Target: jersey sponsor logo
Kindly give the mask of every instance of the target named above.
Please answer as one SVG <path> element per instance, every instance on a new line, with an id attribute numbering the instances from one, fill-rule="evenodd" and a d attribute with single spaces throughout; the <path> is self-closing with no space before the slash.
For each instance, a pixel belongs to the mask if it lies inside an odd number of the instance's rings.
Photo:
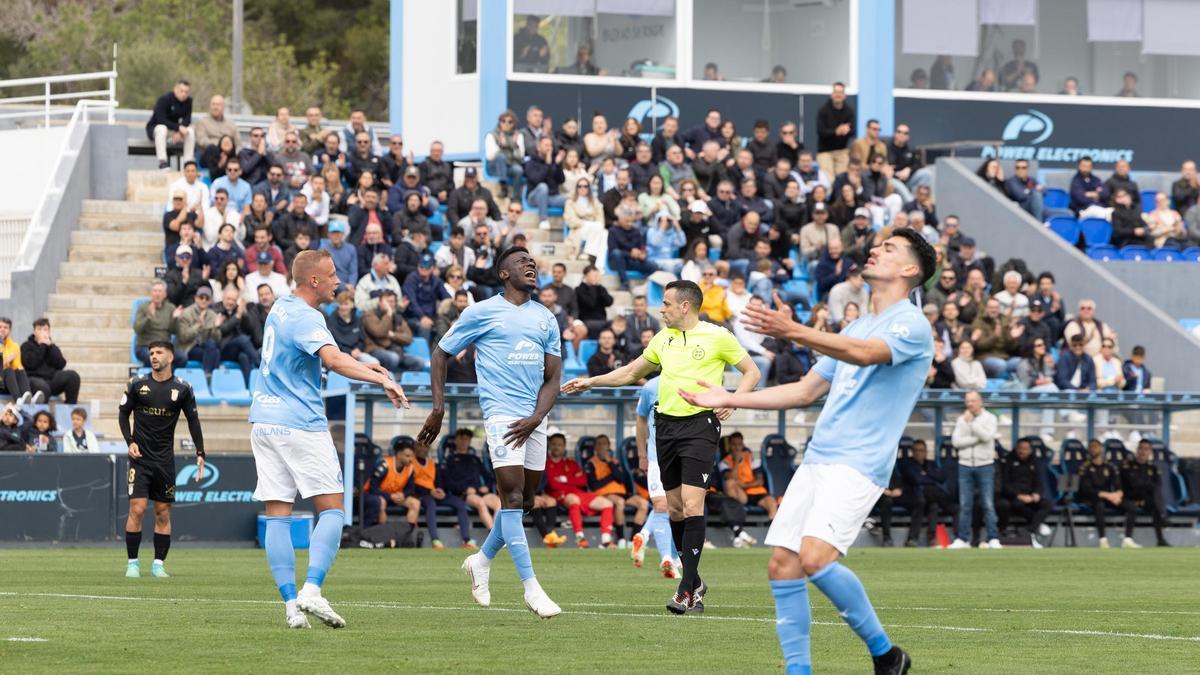
<path id="1" fill-rule="evenodd" d="M 532 365 L 541 362 L 543 356 L 535 343 L 526 339 L 520 339 L 514 346 L 507 356 L 507 361 L 509 365 Z"/>
<path id="2" fill-rule="evenodd" d="M 312 333 L 310 338 L 314 341 L 321 341 L 329 339 L 329 334 L 326 330 L 321 328 L 316 328 Z"/>
<path id="3" fill-rule="evenodd" d="M 691 352 L 691 357 L 695 360 L 699 361 L 704 359 L 706 353 L 703 347 L 698 346 L 693 348 Z"/>
<path id="4" fill-rule="evenodd" d="M 288 427 L 275 425 L 255 425 L 253 428 L 253 435 L 261 438 L 277 436 L 290 436 L 292 430 Z"/>
<path id="5" fill-rule="evenodd" d="M 898 323 L 894 323 L 888 328 L 888 333 L 903 338 L 908 338 L 911 333 L 909 328 L 905 325 Z"/>
<path id="6" fill-rule="evenodd" d="M 265 406 L 270 407 L 277 406 L 282 404 L 282 398 L 277 396 L 270 395 L 262 392 L 254 394 L 254 401 L 261 406 Z"/>
<path id="7" fill-rule="evenodd" d="M 138 393 L 141 395 L 149 395 L 150 389 L 148 385 L 144 384 L 139 388 Z"/>

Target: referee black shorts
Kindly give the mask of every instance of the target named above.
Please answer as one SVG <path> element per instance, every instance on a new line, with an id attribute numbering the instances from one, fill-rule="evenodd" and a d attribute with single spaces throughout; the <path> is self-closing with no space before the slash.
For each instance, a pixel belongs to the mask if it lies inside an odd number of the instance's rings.
<path id="1" fill-rule="evenodd" d="M 147 498 L 152 501 L 166 503 L 173 503 L 175 499 L 175 481 L 176 477 L 174 464 L 173 460 L 169 462 L 155 462 L 135 461 L 130 463 L 127 478 L 127 489 L 129 498 Z"/>
<path id="2" fill-rule="evenodd" d="M 655 437 L 657 454 L 663 489 L 668 491 L 683 485 L 706 488 L 709 478 L 715 467 L 721 433 L 720 421 L 712 411 L 706 411 L 683 418 L 655 412 Z"/>

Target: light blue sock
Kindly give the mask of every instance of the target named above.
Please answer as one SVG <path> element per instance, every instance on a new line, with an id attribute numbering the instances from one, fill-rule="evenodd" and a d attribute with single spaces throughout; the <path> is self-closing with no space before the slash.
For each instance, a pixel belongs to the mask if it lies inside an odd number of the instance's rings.
<path id="1" fill-rule="evenodd" d="M 656 548 L 660 551 L 660 554 L 668 554 L 672 561 L 678 560 L 679 556 L 675 548 L 668 514 L 664 512 L 652 512 L 651 517 L 654 521 L 652 532 Z"/>
<path id="2" fill-rule="evenodd" d="M 786 674 L 791 675 L 812 675 L 810 647 L 811 613 L 806 580 L 802 578 L 794 580 L 771 580 L 770 585 L 776 604 L 776 628 L 779 641 L 785 660 Z"/>
<path id="3" fill-rule="evenodd" d="M 333 563 L 340 545 L 342 530 L 345 518 L 344 510 L 338 509 L 328 509 L 320 514 L 318 521 L 312 533 L 310 545 L 309 564 L 306 581 L 320 587 L 323 583 L 326 575 Z"/>
<path id="4" fill-rule="evenodd" d="M 519 509 L 500 509 L 498 521 L 502 529 L 504 542 L 507 546 L 521 581 L 527 581 L 535 576 L 522 520 L 523 512 Z"/>
<path id="5" fill-rule="evenodd" d="M 879 620 L 860 581 L 854 573 L 837 562 L 833 562 L 810 577 L 811 582 L 829 598 L 845 621 L 867 646 L 871 656 L 879 656 L 888 652 L 892 645 Z"/>
<path id="6" fill-rule="evenodd" d="M 502 521 L 498 516 L 494 522 L 493 526 L 480 549 L 481 552 L 489 561 L 495 558 L 505 544 L 502 528 Z"/>
<path id="7" fill-rule="evenodd" d="M 295 580 L 295 557 L 291 535 L 291 516 L 284 517 L 267 517 L 264 546 L 271 571 L 284 602 L 295 600 L 297 595 Z"/>

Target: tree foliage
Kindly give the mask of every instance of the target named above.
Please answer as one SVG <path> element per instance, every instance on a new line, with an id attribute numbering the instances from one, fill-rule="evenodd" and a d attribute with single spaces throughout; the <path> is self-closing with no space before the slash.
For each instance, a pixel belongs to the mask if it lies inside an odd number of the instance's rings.
<path id="1" fill-rule="evenodd" d="M 232 82 L 232 3 L 227 0 L 11 0 L 18 11 L 0 13 L 0 53 L 12 58 L 2 60 L 6 77 L 30 77 L 48 74 L 107 70 L 112 64 L 112 44 L 118 44 L 118 96 L 122 107 L 147 108 L 180 77 L 191 81 L 200 110 L 208 96 L 219 92 L 228 96 Z M 308 105 L 321 105 L 328 116 L 345 117 L 352 106 L 363 105 L 372 119 L 387 118 L 388 0 L 346 0 L 337 4 L 313 0 L 248 0 L 244 32 L 243 77 L 245 98 L 256 114 L 271 114 L 279 105 L 302 111 Z"/>

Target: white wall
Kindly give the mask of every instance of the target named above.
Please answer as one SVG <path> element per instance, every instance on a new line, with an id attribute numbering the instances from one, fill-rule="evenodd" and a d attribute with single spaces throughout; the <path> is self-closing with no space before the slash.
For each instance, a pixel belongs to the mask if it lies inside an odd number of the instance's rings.
<path id="1" fill-rule="evenodd" d="M 848 0 L 839 0 L 830 7 L 816 6 L 794 7 L 776 0 L 766 3 L 762 0 L 695 0 L 693 30 L 694 52 L 693 77 L 702 78 L 705 62 L 716 62 L 724 78 L 729 80 L 760 81 L 766 78 L 774 65 L 781 64 L 787 69 L 789 83 L 828 84 L 835 80 L 850 81 L 849 55 L 850 21 Z M 771 5 L 767 31 L 768 39 L 764 40 L 764 4 Z"/>
<path id="2" fill-rule="evenodd" d="M 52 171 L 59 158 L 58 151 L 64 139 L 65 126 L 47 128 L 19 129 L 0 131 L 0 147 L 5 148 L 5 156 L 11 160 L 0 163 L 0 214 L 30 216 L 41 201 Z"/>
<path id="3" fill-rule="evenodd" d="M 675 17 L 598 14 L 596 18 L 596 35 L 594 49 L 594 62 L 600 66 L 606 68 L 611 75 L 618 75 L 627 70 L 633 62 L 648 59 L 659 65 L 675 66 L 676 57 L 676 44 Z M 575 51 L 569 50 L 569 55 L 573 60 Z"/>
<path id="4" fill-rule="evenodd" d="M 447 155 L 468 154 L 478 155 L 480 146 L 479 129 L 479 75 L 456 75 L 456 2 L 411 1 L 403 2 L 403 68 L 402 131 L 406 147 L 419 157 L 427 154 L 430 143 L 435 140 L 443 141 Z"/>

